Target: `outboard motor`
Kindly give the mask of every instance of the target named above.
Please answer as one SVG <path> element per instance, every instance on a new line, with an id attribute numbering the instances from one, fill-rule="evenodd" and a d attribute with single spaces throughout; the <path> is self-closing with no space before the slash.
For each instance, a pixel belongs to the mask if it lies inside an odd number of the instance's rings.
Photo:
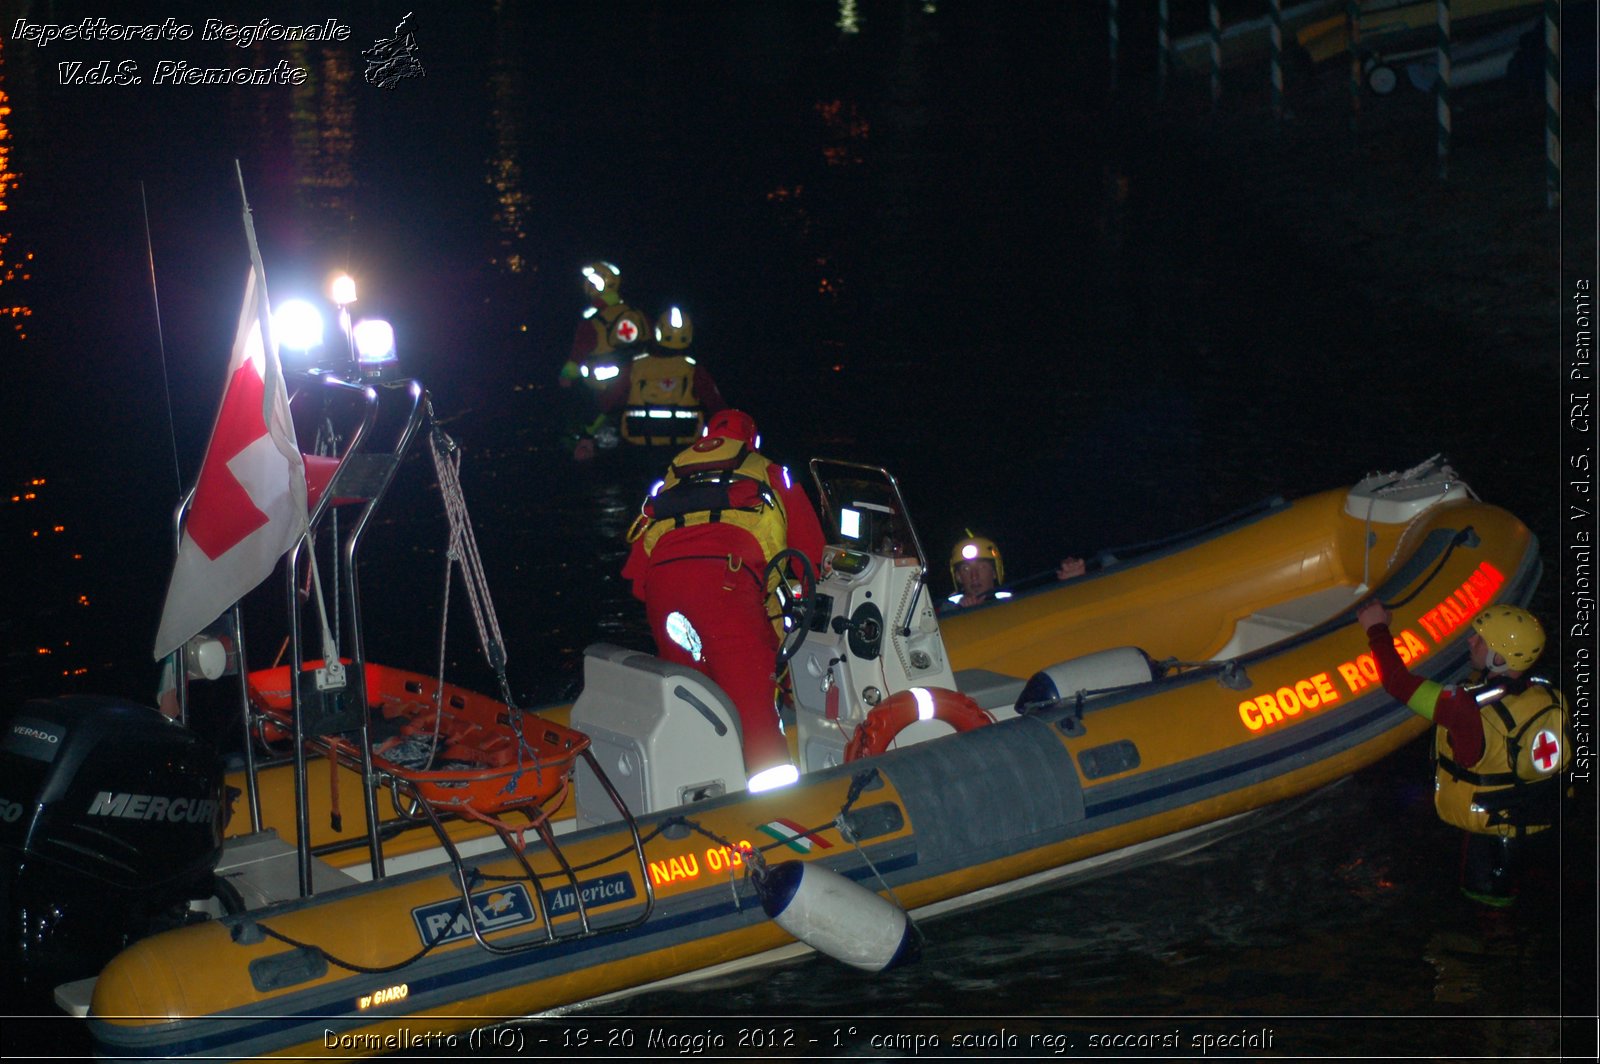
<path id="1" fill-rule="evenodd" d="M 62 982 L 95 975 L 114 954 L 136 939 L 187 921 L 189 901 L 212 897 L 226 816 L 222 762 L 212 746 L 150 707 L 96 695 L 27 701 L 4 717 L 0 733 L 0 902 L 7 919 L 3 964 L 8 991 L 35 997 Z"/>

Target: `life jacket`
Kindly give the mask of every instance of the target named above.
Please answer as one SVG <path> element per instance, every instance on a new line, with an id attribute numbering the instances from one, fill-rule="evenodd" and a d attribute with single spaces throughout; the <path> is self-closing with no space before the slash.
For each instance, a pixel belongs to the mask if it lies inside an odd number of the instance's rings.
<path id="1" fill-rule="evenodd" d="M 632 357 L 644 338 L 648 322 L 642 313 L 622 302 L 615 305 L 600 308 L 584 319 L 595 332 L 595 345 L 584 359 L 584 365 L 590 371 L 585 376 L 588 384 L 602 391 L 616 374 L 603 376 L 595 371 L 603 365 L 616 366 Z"/>
<path id="2" fill-rule="evenodd" d="M 1436 729 L 1436 809 L 1442 820 L 1471 832 L 1488 835 L 1511 836 L 1541 831 L 1553 824 L 1561 787 L 1561 774 L 1570 762 L 1572 748 L 1567 703 L 1562 693 L 1543 679 L 1528 678 L 1475 688 L 1484 730 L 1484 754 L 1470 770 L 1454 762 L 1444 727 Z"/>
<path id="3" fill-rule="evenodd" d="M 702 422 L 700 403 L 694 388 L 695 364 L 687 355 L 637 355 L 631 364 L 628 402 L 622 417 L 622 437 L 630 443 L 658 445 L 671 444 L 688 444 L 699 438 Z"/>
<path id="4" fill-rule="evenodd" d="M 780 496 L 771 488 L 767 473 L 773 464 L 740 440 L 722 437 L 704 437 L 680 453 L 670 463 L 662 488 L 647 502 L 630 538 L 642 538 L 644 552 L 649 555 L 663 536 L 678 528 L 720 521 L 744 529 L 754 537 L 768 560 L 787 546 L 787 516 Z"/>

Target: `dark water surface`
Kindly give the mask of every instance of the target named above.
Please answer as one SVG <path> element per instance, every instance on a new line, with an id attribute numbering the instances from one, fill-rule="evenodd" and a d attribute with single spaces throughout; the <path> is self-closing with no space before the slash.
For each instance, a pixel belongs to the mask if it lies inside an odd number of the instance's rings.
<path id="1" fill-rule="evenodd" d="M 36 507 L 8 509 L 3 681 L 9 697 L 72 688 L 150 696 L 156 673 L 147 656 L 169 568 L 171 506 L 198 469 L 247 264 L 232 160 L 242 163 L 275 300 L 347 268 L 362 284 L 362 309 L 394 320 L 402 355 L 465 450 L 463 476 L 521 700 L 547 702 L 571 690 L 586 643 L 649 644 L 641 610 L 619 578 L 624 532 L 655 469 L 610 457 L 577 466 L 554 429 L 554 380 L 581 308 L 576 268 L 599 257 L 622 266 L 627 300 L 651 314 L 676 301 L 694 316 L 696 349 L 728 398 L 760 421 L 770 455 L 797 465 L 815 453 L 888 465 L 936 555 L 969 527 L 999 539 L 1012 575 L 1050 570 L 1059 557 L 1173 534 L 1273 494 L 1299 496 L 1444 452 L 1479 494 L 1518 513 L 1550 548 L 1557 533 L 1557 241 L 1526 251 L 1501 289 L 1531 293 L 1512 312 L 1453 298 L 1448 254 L 1374 295 L 1373 270 L 1402 251 L 1381 231 L 1361 254 L 1319 236 L 1372 221 L 1324 172 L 1284 173 L 1306 193 L 1294 211 L 1260 209 L 1258 161 L 1187 96 L 1151 114 L 1146 43 L 1130 42 L 1121 100 L 1108 100 L 1102 3 L 405 4 L 273 4 L 273 19 L 350 24 L 349 45 L 31 44 L 7 36 L 16 18 L 64 22 L 126 6 L 0 2 L 5 118 L 0 304 L 30 311 L 0 320 L 7 372 L 6 496 L 43 476 Z M 1518 910 L 1485 915 L 1455 893 L 1455 838 L 1432 816 L 1427 749 L 1420 742 L 1277 819 L 1201 852 L 929 925 L 927 959 L 908 970 L 872 977 L 820 960 L 601 1008 L 597 1015 L 865 1018 L 837 1051 L 875 1056 L 863 1033 L 874 1016 L 937 1032 L 1022 1024 L 1073 1035 L 1080 1055 L 1096 1030 L 1164 1031 L 1201 1016 L 1218 1032 L 1276 1027 L 1274 1053 L 1293 1056 L 1555 1056 L 1594 1009 L 1594 839 L 1591 795 L 1537 862 Z M 443 519 L 423 491 L 402 487 L 368 542 L 369 657 L 429 669 L 437 636 Z M 59 61 L 300 66 L 309 80 L 297 88 L 59 85 Z M 383 91 L 365 81 L 359 52 L 411 10 L 426 76 Z M 1462 135 L 1479 171 L 1542 172 L 1538 138 Z M 1453 193 L 1488 234 L 1519 226 L 1529 204 L 1487 200 L 1468 186 Z M 462 682 L 483 685 L 468 619 L 452 615 L 450 648 Z M 161 4 L 160 18 L 258 20 L 256 7 Z M 1485 87 L 1463 113 L 1532 115 L 1538 106 Z M 1422 152 L 1399 161 L 1409 173 L 1431 164 L 1427 102 L 1395 102 L 1419 115 Z M 1199 29 L 1204 5 L 1174 2 L 1175 33 Z M 1330 138 L 1348 135 L 1341 112 L 1306 108 Z M 160 328 L 153 312 L 143 204 L 159 290 Z M 1556 589 L 1547 581 L 1534 608 L 1552 611 Z"/>

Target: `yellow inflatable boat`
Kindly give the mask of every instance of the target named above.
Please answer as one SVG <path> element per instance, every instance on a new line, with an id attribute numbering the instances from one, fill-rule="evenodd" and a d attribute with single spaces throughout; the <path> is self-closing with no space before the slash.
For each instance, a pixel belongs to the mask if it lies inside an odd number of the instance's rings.
<path id="1" fill-rule="evenodd" d="M 1526 602 L 1542 573 L 1536 540 L 1517 518 L 1483 501 L 1438 461 L 1290 503 L 1274 499 L 1218 527 L 1112 562 L 1092 575 L 942 618 L 926 585 L 929 567 L 893 477 L 871 466 L 812 462 L 830 543 L 814 585 L 790 601 L 788 734 L 802 775 L 793 786 L 746 793 L 736 711 L 708 678 L 635 650 L 597 643 L 585 652 L 583 692 L 571 706 L 533 712 L 362 661 L 356 638 L 342 720 L 309 720 L 330 704 L 311 681 L 319 666 L 240 674 L 254 728 L 281 728 L 293 749 L 280 763 L 251 763 L 232 782 L 244 795 L 223 839 L 224 782 L 186 732 L 143 707 L 74 698 L 29 702 L 10 718 L 2 758 L 7 777 L 37 796 L 3 838 L 19 857 L 12 897 L 46 890 L 32 872 L 103 859 L 162 879 L 185 910 L 58 987 L 57 1001 L 84 1017 L 101 1052 L 129 1059 L 346 1055 L 467 1042 L 474 1029 L 815 950 L 870 971 L 915 958 L 922 920 L 1073 876 L 1192 848 L 1271 804 L 1310 793 L 1393 752 L 1426 726 L 1384 694 L 1353 609 L 1374 594 L 1393 607 L 1401 652 L 1415 671 L 1442 680 L 1465 671 L 1467 619 L 1487 602 Z M 138 774 L 128 768 L 130 744 L 146 755 Z M 346 798 L 335 831 L 331 792 Z"/>

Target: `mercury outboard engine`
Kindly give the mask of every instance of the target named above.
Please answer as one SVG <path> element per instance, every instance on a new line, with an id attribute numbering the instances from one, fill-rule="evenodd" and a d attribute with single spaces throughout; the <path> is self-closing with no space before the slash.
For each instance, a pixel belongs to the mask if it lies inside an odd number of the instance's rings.
<path id="1" fill-rule="evenodd" d="M 127 943 L 189 920 L 188 902 L 214 895 L 213 872 L 221 853 L 225 817 L 222 762 L 212 746 L 153 709 L 129 701 L 97 696 L 65 696 L 26 702 L 0 719 L 0 898 L 6 917 L 4 966 L 7 989 L 35 997 L 62 982 L 94 975 Z"/>

